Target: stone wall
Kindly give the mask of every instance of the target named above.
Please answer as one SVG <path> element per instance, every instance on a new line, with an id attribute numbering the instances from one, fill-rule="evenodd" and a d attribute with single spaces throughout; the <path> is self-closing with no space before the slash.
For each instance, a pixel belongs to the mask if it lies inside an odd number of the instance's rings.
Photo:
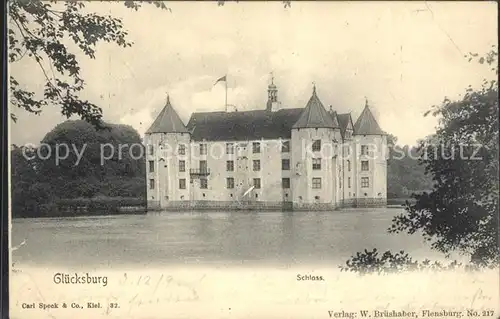
<path id="1" fill-rule="evenodd" d="M 359 199 L 355 199 L 354 205 L 356 205 L 353 207 L 386 207 L 387 205 L 387 199 L 385 198 L 357 198 Z"/>
<path id="2" fill-rule="evenodd" d="M 292 202 L 275 202 L 253 201 L 240 202 L 234 201 L 213 201 L 207 200 L 205 201 L 169 201 L 165 207 L 161 207 L 158 205 L 148 206 L 148 211 L 156 211 L 160 210 L 173 211 L 207 210 L 227 211 L 244 210 L 274 211 L 288 210 L 292 209 Z"/>
<path id="3" fill-rule="evenodd" d="M 337 208 L 334 204 L 328 203 L 293 203 L 293 211 L 329 211 L 336 210 Z"/>
<path id="4" fill-rule="evenodd" d="M 342 208 L 369 207 L 387 207 L 387 200 L 384 198 L 364 198 L 362 199 L 348 199 L 340 202 L 336 205 L 331 203 L 307 203 L 279 202 L 257 201 L 247 201 L 243 202 L 231 201 L 169 201 L 165 207 L 160 207 L 159 201 L 148 201 L 148 211 L 202 211 L 204 210 L 219 211 L 256 210 L 257 211 L 329 211 L 338 210 Z"/>
<path id="5" fill-rule="evenodd" d="M 147 211 L 155 210 L 159 210 L 160 208 L 160 202 L 158 201 L 152 200 L 148 200 L 147 203 Z"/>

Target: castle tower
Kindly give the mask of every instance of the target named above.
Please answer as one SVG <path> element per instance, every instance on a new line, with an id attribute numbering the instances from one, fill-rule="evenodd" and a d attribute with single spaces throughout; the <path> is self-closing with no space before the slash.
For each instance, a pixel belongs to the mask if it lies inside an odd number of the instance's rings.
<path id="1" fill-rule="evenodd" d="M 358 206 L 385 206 L 387 203 L 387 159 L 386 155 L 387 149 L 387 144 L 386 133 L 381 130 L 371 111 L 367 100 L 365 106 L 361 114 L 354 125 L 354 133 L 353 137 L 356 147 L 356 156 L 354 165 L 356 174 L 355 179 L 356 201 Z"/>
<path id="2" fill-rule="evenodd" d="M 325 108 L 317 95 L 314 85 L 312 95 L 297 121 L 293 126 L 291 135 L 292 163 L 292 196 L 294 209 L 331 209 L 337 206 L 340 197 L 338 188 L 339 166 L 337 157 L 338 153 L 338 143 L 341 139 L 339 126 L 337 120 Z"/>
<path id="3" fill-rule="evenodd" d="M 189 173 L 190 169 L 190 134 L 177 113 L 171 105 L 168 95 L 166 104 L 151 126 L 145 133 L 146 155 L 147 195 L 148 209 L 165 208 L 169 206 L 172 202 L 185 201 L 189 201 L 190 197 L 190 177 Z"/>
<path id="4" fill-rule="evenodd" d="M 271 82 L 268 87 L 268 95 L 267 108 L 266 106 L 267 111 L 274 112 L 278 110 L 279 110 L 278 94 L 278 90 L 276 85 L 274 83 L 274 77 L 275 76 L 271 75 Z"/>

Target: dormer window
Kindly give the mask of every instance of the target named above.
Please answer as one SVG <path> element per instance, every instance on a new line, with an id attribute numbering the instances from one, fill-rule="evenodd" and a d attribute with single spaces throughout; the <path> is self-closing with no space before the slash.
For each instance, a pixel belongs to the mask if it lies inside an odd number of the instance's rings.
<path id="1" fill-rule="evenodd" d="M 178 154 L 181 155 L 185 155 L 186 149 L 185 145 L 183 144 L 179 144 L 178 149 Z"/>
<path id="2" fill-rule="evenodd" d="M 361 145 L 361 155 L 362 155 L 366 156 L 369 155 L 368 146 L 369 145 Z"/>
<path id="3" fill-rule="evenodd" d="M 207 144 L 203 144 L 205 143 L 201 144 L 200 145 L 200 155 L 207 155 Z"/>
<path id="4" fill-rule="evenodd" d="M 234 154 L 234 143 L 226 143 L 226 154 Z"/>
<path id="5" fill-rule="evenodd" d="M 318 151 L 321 151 L 321 140 L 315 140 L 312 145 L 312 151 L 314 152 Z"/>
<path id="6" fill-rule="evenodd" d="M 281 147 L 281 151 L 284 153 L 288 153 L 290 150 L 290 141 L 283 141 Z"/>
<path id="7" fill-rule="evenodd" d="M 255 153 L 260 153 L 260 142 L 253 142 L 252 147 L 252 152 Z"/>

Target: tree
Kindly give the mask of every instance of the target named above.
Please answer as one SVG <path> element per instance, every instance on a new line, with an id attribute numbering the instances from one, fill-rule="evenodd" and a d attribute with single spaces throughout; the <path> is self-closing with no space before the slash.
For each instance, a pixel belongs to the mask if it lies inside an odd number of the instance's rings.
<path id="1" fill-rule="evenodd" d="M 71 51 L 66 43 L 71 40 L 88 58 L 94 59 L 96 55 L 96 47 L 101 42 L 114 43 L 124 48 L 130 47 L 133 43 L 127 39 L 127 33 L 120 19 L 114 17 L 82 12 L 85 7 L 85 3 L 93 0 L 44 1 L 40 0 L 14 0 L 8 2 L 9 21 L 8 34 L 9 63 L 15 63 L 23 59 L 30 58 L 36 62 L 45 78 L 43 96 L 37 96 L 33 91 L 28 89 L 14 76 L 10 76 L 9 80 L 10 88 L 10 101 L 12 105 L 38 115 L 46 105 L 60 106 L 62 114 L 68 118 L 75 115 L 99 128 L 102 116 L 102 109 L 91 101 L 83 100 L 78 95 L 84 90 L 86 82 L 80 75 L 80 68 L 76 53 Z M 172 11 L 166 6 L 164 1 L 122 1 L 125 6 L 137 11 L 143 3 L 151 4 L 160 9 Z M 285 7 L 290 7 L 290 1 L 283 1 Z M 227 1 L 218 1 L 220 7 Z M 16 121 L 15 115 L 11 114 L 12 120 Z"/>
<path id="2" fill-rule="evenodd" d="M 432 192 L 415 196 L 416 203 L 407 207 L 406 214 L 395 217 L 391 232 L 406 231 L 413 234 L 417 229 L 423 231 L 424 237 L 433 242 L 432 247 L 446 254 L 457 249 L 470 255 L 472 263 L 488 265 L 499 262 L 498 227 L 498 193 L 498 88 L 496 80 L 485 80 L 480 90 L 475 90 L 469 87 L 461 101 L 444 100 L 442 105 L 435 107 L 429 114 L 440 117 L 439 126 L 433 136 L 421 142 L 420 148 L 424 153 L 420 160 L 433 177 L 434 187 Z M 498 75 L 497 52 L 493 50 L 485 56 L 478 59 L 479 63 L 488 65 Z M 477 57 L 477 54 L 472 54 L 471 59 Z"/>
<path id="3" fill-rule="evenodd" d="M 39 152 L 37 170 L 39 174 L 38 181 L 43 182 L 52 182 L 52 193 L 61 198 L 107 196 L 144 197 L 145 188 L 145 169 L 144 150 L 139 133 L 130 126 L 103 123 L 107 130 L 98 130 L 89 123 L 82 120 L 67 121 L 58 125 L 43 138 L 42 145 L 46 145 Z M 58 149 L 61 159 L 56 163 L 56 153 Z"/>
<path id="4" fill-rule="evenodd" d="M 389 157 L 387 163 L 387 188 L 388 198 L 407 198 L 414 192 L 421 192 L 432 188 L 432 181 L 430 177 L 426 175 L 424 166 L 419 163 L 418 158 L 421 152 L 417 147 L 402 146 L 397 144 L 397 137 L 390 134 L 387 137 L 387 143 L 389 147 Z M 404 192 L 404 189 L 408 190 L 410 194 Z"/>
<path id="5" fill-rule="evenodd" d="M 46 135 L 38 148 L 18 147 L 14 145 L 11 152 L 12 169 L 11 182 L 13 217 L 31 217 L 52 216 L 58 213 L 55 204 L 61 200 L 73 199 L 77 198 L 82 199 L 100 198 L 99 203 L 106 203 L 119 202 L 121 197 L 129 202 L 144 202 L 146 189 L 144 151 L 139 134 L 131 126 L 102 123 L 109 129 L 105 130 L 98 130 L 91 124 L 82 120 L 62 122 Z M 59 148 L 59 159 L 56 163 L 56 152 Z M 105 157 L 101 156 L 101 145 L 103 145 L 103 153 Z M 102 157 L 105 161 L 101 163 Z"/>
<path id="6" fill-rule="evenodd" d="M 95 59 L 97 44 L 104 41 L 114 43 L 122 47 L 130 47 L 133 43 L 127 40 L 127 34 L 120 19 L 114 17 L 82 12 L 87 1 L 67 1 L 63 3 L 59 1 L 24 0 L 8 1 L 9 23 L 8 33 L 9 63 L 15 63 L 26 58 L 31 58 L 36 62 L 45 78 L 43 96 L 37 96 L 33 91 L 25 89 L 15 76 L 11 75 L 9 79 L 10 89 L 10 103 L 31 113 L 39 114 L 46 105 L 60 106 L 62 114 L 68 118 L 74 114 L 99 127 L 102 116 L 102 109 L 90 101 L 80 99 L 79 94 L 85 87 L 85 81 L 80 75 L 80 67 L 75 53 L 70 51 L 66 44 L 67 40 L 72 41 L 88 58 Z M 143 2 L 152 4 L 161 9 L 168 9 L 163 1 L 123 1 L 124 5 L 132 9 L 138 10 Z M 15 122 L 16 118 L 12 113 L 11 117 Z"/>
<path id="7" fill-rule="evenodd" d="M 14 217 L 29 217 L 42 215 L 43 205 L 47 204 L 50 194 L 50 184 L 39 182 L 37 173 L 36 162 L 27 160 L 36 156 L 36 149 L 25 147 L 19 147 L 13 144 L 11 151 L 11 189 L 12 209 Z"/>
<path id="8" fill-rule="evenodd" d="M 406 232 L 412 235 L 418 231 L 430 242 L 432 248 L 446 254 L 456 251 L 469 255 L 471 264 L 480 267 L 498 265 L 500 261 L 499 246 L 499 212 L 498 202 L 499 196 L 498 165 L 498 84 L 496 80 L 485 80 L 480 90 L 468 87 L 462 100 L 452 101 L 446 98 L 441 105 L 433 107 L 426 115 L 431 114 L 439 118 L 439 125 L 435 134 L 420 143 L 419 150 L 422 155 L 419 160 L 433 180 L 433 189 L 429 193 L 415 194 L 415 203 L 406 205 L 405 212 L 395 217 L 389 230 L 390 233 Z M 347 262 L 346 270 L 356 271 L 388 266 L 394 259 L 405 264 L 410 258 L 400 258 L 388 251 L 379 259 L 376 251 L 360 253 Z M 476 54 L 470 54 L 470 61 L 474 59 L 490 68 L 498 76 L 497 58 L 498 54 L 495 47 L 486 56 L 480 57 Z"/>

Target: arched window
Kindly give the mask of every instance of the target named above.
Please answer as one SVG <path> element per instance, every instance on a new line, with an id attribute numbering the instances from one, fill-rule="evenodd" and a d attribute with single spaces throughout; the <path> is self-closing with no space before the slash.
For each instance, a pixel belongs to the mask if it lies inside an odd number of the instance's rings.
<path id="1" fill-rule="evenodd" d="M 347 165 L 348 171 L 351 171 L 351 164 L 350 160 L 347 160 Z"/>

